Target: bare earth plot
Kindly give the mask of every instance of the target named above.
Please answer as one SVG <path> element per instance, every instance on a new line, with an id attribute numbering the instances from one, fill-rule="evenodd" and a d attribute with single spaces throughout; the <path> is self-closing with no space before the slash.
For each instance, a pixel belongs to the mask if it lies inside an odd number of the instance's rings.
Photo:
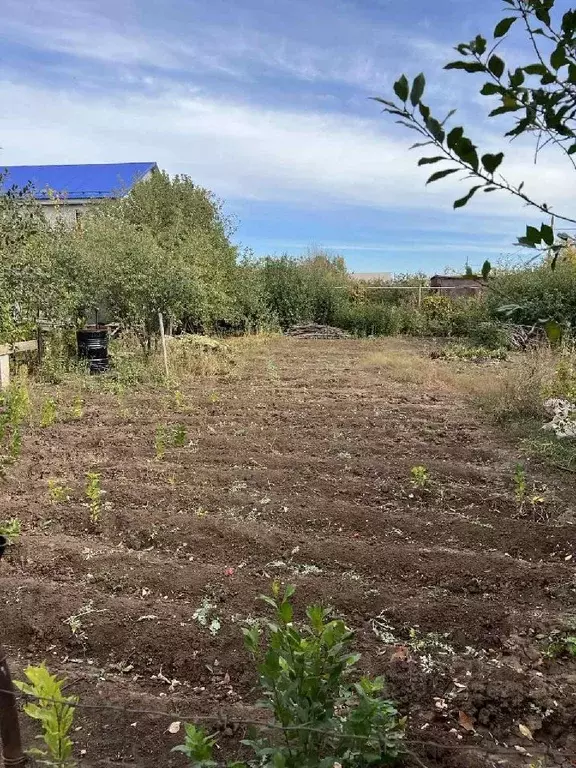
<path id="1" fill-rule="evenodd" d="M 88 394 L 83 419 L 26 431 L 22 456 L 1 486 L 1 518 L 19 517 L 23 526 L 22 542 L 0 565 L 1 635 L 16 669 L 45 659 L 52 670 L 65 674 L 83 703 L 222 716 L 223 754 L 242 736 L 225 718 L 251 715 L 255 677 L 241 640 L 241 622 L 264 614 L 256 599 L 275 577 L 295 583 L 297 606 L 319 601 L 332 605 L 356 631 L 364 670 L 387 676 L 390 692 L 409 719 L 411 746 L 428 766 L 530 765 L 547 749 L 546 765 L 576 765 L 576 659 L 546 657 L 549 636 L 576 615 L 575 528 L 569 523 L 574 489 L 573 477 L 531 469 L 534 478 L 548 485 L 550 521 L 519 517 L 511 479 L 518 453 L 504 434 L 483 425 L 458 388 L 458 377 L 443 363 L 429 361 L 425 348 L 398 341 L 306 341 L 279 339 L 247 348 L 247 358 L 228 377 L 192 379 L 181 387 L 182 399 L 162 391 Z M 183 765 L 183 759 L 168 752 L 181 738 L 166 731 L 172 718 L 99 710 L 79 710 L 75 739 L 84 764 Z M 83 492 L 87 471 L 99 471 L 106 501 L 98 527 L 91 526 Z M 164 459 L 155 459 L 155 433 L 159 424 L 187 426 L 186 447 L 167 447 Z M 410 468 L 425 464 L 433 484 L 428 492 L 411 488 Z M 70 487 L 70 501 L 50 503 L 47 482 L 50 477 Z M 63 386 L 51 391 L 63 413 L 77 393 Z M 483 745 L 477 752 L 426 746 L 426 741 L 452 746 Z M 472 368 L 481 376 L 493 376 L 495 368 Z M 520 725 L 533 734 L 535 743 L 522 735 Z"/>

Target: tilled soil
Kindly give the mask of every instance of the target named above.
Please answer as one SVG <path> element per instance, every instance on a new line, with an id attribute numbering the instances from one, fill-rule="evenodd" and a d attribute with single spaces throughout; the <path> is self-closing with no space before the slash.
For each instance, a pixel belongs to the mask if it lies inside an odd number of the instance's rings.
<path id="1" fill-rule="evenodd" d="M 511 475 L 519 454 L 505 435 L 485 425 L 456 388 L 434 379 L 418 385 L 371 361 L 378 350 L 426 362 L 425 351 L 403 342 L 317 341 L 278 339 L 256 347 L 231 376 L 189 380 L 176 396 L 165 392 L 87 393 L 84 417 L 25 432 L 22 455 L 1 485 L 1 518 L 19 517 L 23 537 L 0 564 L 1 636 L 19 678 L 25 665 L 46 660 L 51 670 L 67 675 L 69 688 L 86 705 L 114 705 L 116 709 L 79 709 L 74 737 L 82 764 L 183 765 L 183 758 L 168 751 L 182 738 L 167 731 L 169 723 L 182 717 L 129 712 L 123 709 L 219 716 L 224 756 L 232 753 L 243 731 L 230 721 L 253 718 L 255 671 L 242 646 L 242 622 L 264 615 L 265 607 L 255 599 L 277 578 L 295 583 L 298 610 L 311 602 L 330 604 L 356 631 L 364 671 L 387 676 L 389 693 L 408 717 L 410 748 L 427 766 L 530 765 L 546 752 L 546 766 L 576 765 L 576 659 L 549 651 L 551 639 L 561 637 L 576 615 L 575 539 L 572 477 L 530 468 L 530 482 L 547 484 L 545 508 L 519 510 Z M 92 524 L 83 491 L 87 471 L 99 471 L 105 496 L 98 524 Z M 186 446 L 167 446 L 164 458 L 155 458 L 156 429 L 161 425 L 186 425 Z M 69 487 L 69 500 L 55 504 L 48 496 L 49 478 Z M 409 471 L 417 464 L 428 468 L 429 488 L 413 488 Z M 63 415 L 77 392 L 63 385 L 55 390 Z M 491 368 L 478 368 L 478 375 L 490 375 Z"/>

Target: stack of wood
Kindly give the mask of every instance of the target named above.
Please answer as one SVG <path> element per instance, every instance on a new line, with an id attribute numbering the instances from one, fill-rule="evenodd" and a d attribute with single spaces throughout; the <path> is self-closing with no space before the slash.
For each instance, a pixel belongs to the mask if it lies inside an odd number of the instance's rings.
<path id="1" fill-rule="evenodd" d="M 285 335 L 296 338 L 307 339 L 346 339 L 351 338 L 350 334 L 339 328 L 313 323 L 302 325 L 294 325 L 287 329 Z"/>

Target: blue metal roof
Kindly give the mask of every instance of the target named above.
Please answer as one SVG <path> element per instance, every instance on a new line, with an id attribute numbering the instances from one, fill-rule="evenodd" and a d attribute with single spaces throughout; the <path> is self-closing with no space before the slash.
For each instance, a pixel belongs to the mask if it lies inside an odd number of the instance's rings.
<path id="1" fill-rule="evenodd" d="M 49 192 L 72 199 L 111 198 L 119 197 L 127 193 L 137 181 L 157 166 L 154 162 L 135 163 L 88 164 L 60 165 L 12 166 L 5 169 L 0 168 L 0 174 L 7 171 L 0 184 L 0 194 L 14 186 L 21 188 L 32 184 L 35 199 L 45 200 L 50 197 Z"/>

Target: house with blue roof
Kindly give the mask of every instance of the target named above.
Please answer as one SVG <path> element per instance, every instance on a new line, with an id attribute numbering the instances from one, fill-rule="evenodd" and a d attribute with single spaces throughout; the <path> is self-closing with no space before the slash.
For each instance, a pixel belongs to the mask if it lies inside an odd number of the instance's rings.
<path id="1" fill-rule="evenodd" d="M 90 204 L 103 199 L 115 199 L 125 196 L 136 184 L 149 178 L 159 168 L 155 162 L 54 165 L 14 166 L 1 169 L 0 194 L 7 192 L 11 188 L 23 189 L 28 187 L 36 200 L 42 207 L 48 220 L 54 221 L 60 219 L 71 225 L 77 224 L 83 213 Z"/>

